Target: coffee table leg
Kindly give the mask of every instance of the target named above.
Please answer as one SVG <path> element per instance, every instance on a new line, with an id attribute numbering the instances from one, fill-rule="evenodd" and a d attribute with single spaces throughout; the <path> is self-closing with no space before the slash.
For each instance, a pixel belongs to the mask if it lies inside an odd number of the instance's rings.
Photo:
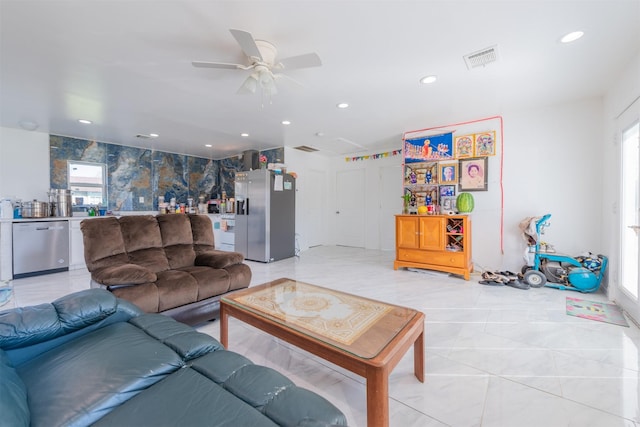
<path id="1" fill-rule="evenodd" d="M 369 368 L 367 373 L 366 384 L 367 389 L 366 393 L 367 397 L 367 427 L 388 427 L 389 423 L 389 408 L 388 385 L 388 372 L 383 368 Z"/>
<path id="2" fill-rule="evenodd" d="M 220 307 L 220 341 L 222 345 L 226 348 L 228 348 L 228 315 L 226 312 L 224 304 L 221 304 Z"/>
<path id="3" fill-rule="evenodd" d="M 418 337 L 414 343 L 414 373 L 417 378 L 420 382 L 424 382 L 424 329 Z"/>

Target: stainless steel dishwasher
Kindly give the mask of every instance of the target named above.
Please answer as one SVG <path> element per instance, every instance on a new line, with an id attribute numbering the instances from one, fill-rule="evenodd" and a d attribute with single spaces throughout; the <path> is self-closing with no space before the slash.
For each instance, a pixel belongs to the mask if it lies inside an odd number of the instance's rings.
<path id="1" fill-rule="evenodd" d="M 69 263 L 69 221 L 35 221 L 28 222 L 13 223 L 13 279 L 63 271 L 68 271 Z"/>

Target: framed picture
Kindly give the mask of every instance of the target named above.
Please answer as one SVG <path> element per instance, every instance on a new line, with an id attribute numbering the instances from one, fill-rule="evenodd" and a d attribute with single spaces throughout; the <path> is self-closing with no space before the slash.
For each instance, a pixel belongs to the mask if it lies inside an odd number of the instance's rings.
<path id="1" fill-rule="evenodd" d="M 459 136 L 454 138 L 454 157 L 458 159 L 465 158 L 469 158 L 473 157 L 474 143 L 474 134 Z"/>
<path id="2" fill-rule="evenodd" d="M 484 158 L 477 158 L 460 160 L 459 165 L 460 170 L 459 183 L 459 191 L 487 191 L 488 160 L 485 156 Z"/>
<path id="3" fill-rule="evenodd" d="M 477 157 L 492 156 L 496 154 L 496 150 L 495 131 L 491 131 L 489 132 L 479 133 L 474 135 L 474 156 Z"/>
<path id="4" fill-rule="evenodd" d="M 445 197 L 450 197 L 455 196 L 455 190 L 456 186 L 454 185 L 443 185 L 439 186 L 440 194 L 441 199 Z"/>
<path id="5" fill-rule="evenodd" d="M 441 197 L 440 204 L 442 213 L 449 212 L 456 212 L 457 210 L 457 204 L 456 197 Z"/>
<path id="6" fill-rule="evenodd" d="M 424 137 L 405 140 L 404 143 L 403 154 L 405 163 L 412 163 L 430 161 L 435 161 L 449 159 L 453 159 L 453 138 L 451 132 L 443 134 L 435 135 Z"/>
<path id="7" fill-rule="evenodd" d="M 439 183 L 443 185 L 452 184 L 456 184 L 458 181 L 458 163 L 439 163 L 439 173 L 438 175 L 439 179 Z"/>

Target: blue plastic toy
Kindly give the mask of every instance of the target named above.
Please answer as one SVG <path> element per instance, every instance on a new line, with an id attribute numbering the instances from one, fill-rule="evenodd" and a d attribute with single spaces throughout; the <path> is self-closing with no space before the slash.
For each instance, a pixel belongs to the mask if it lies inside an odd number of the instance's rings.
<path id="1" fill-rule="evenodd" d="M 608 263 L 607 257 L 603 255 L 572 257 L 555 253 L 541 252 L 540 243 L 540 235 L 544 233 L 544 228 L 550 226 L 549 219 L 552 214 L 546 214 L 535 222 L 536 233 L 535 246 L 531 245 L 531 249 L 535 248 L 534 255 L 528 264 L 522 268 L 523 280 L 532 287 L 540 287 L 545 286 L 563 290 L 571 290 L 587 293 L 598 291 L 600 285 Z"/>

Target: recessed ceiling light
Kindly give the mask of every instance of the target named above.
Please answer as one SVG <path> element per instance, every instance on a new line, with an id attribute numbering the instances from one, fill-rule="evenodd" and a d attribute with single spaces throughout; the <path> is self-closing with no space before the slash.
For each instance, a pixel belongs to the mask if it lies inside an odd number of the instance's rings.
<path id="1" fill-rule="evenodd" d="M 79 119 L 78 122 L 84 124 L 92 124 L 92 121 L 84 119 Z"/>
<path id="2" fill-rule="evenodd" d="M 563 43 L 569 43 L 577 40 L 581 38 L 584 34 L 584 32 L 580 31 L 575 31 L 570 33 L 569 33 L 562 37 L 560 41 Z"/>
<path id="3" fill-rule="evenodd" d="M 210 148 L 212 147 L 212 144 L 205 144 L 205 147 Z"/>
<path id="4" fill-rule="evenodd" d="M 284 125 L 290 125 L 291 123 L 291 122 L 287 120 L 283 120 L 281 123 Z"/>
<path id="5" fill-rule="evenodd" d="M 149 137 L 154 138 L 160 137 L 159 136 L 159 134 L 151 133 L 150 132 Z"/>
<path id="6" fill-rule="evenodd" d="M 241 133 L 241 136 L 243 137 L 247 137 L 250 135 L 247 133 Z"/>
<path id="7" fill-rule="evenodd" d="M 349 107 L 349 104 L 347 103 L 339 103 L 338 105 L 337 103 L 337 108 L 344 109 Z"/>
<path id="8" fill-rule="evenodd" d="M 429 84 L 434 82 L 437 80 L 437 76 L 433 75 L 423 77 L 420 81 L 420 83 L 425 84 Z"/>

